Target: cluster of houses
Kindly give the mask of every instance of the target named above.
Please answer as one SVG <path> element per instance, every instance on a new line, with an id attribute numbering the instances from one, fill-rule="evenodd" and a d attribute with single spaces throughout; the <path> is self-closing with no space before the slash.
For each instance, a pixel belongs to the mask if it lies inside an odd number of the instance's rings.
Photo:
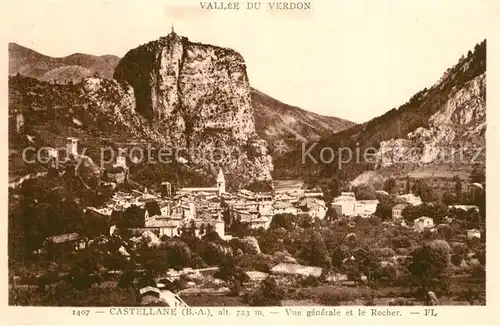
<path id="1" fill-rule="evenodd" d="M 354 192 L 342 192 L 340 196 L 334 198 L 330 206 L 340 215 L 350 217 L 358 216 L 365 217 L 372 216 L 376 212 L 379 200 L 357 200 Z M 409 206 L 418 206 L 424 203 L 419 196 L 410 193 L 397 196 L 397 199 L 401 202 L 392 207 L 392 222 L 397 225 L 401 224 L 406 226 L 403 216 L 403 210 Z M 433 232 L 443 225 L 435 225 L 433 218 L 426 216 L 422 216 L 413 220 L 412 228 L 417 232 L 422 232 L 426 230 Z M 478 206 L 468 205 L 451 205 L 449 208 L 461 209 L 465 211 L 474 210 L 479 211 Z M 476 229 L 467 230 L 467 238 L 480 238 L 480 231 Z M 378 194 L 389 195 L 386 191 L 377 191 Z M 451 224 L 451 219 L 445 217 L 444 221 Z"/>
<path id="2" fill-rule="evenodd" d="M 417 206 L 423 203 L 422 202 L 421 198 L 412 194 L 407 194 L 398 196 L 398 198 L 404 200 L 404 203 L 396 204 L 392 209 L 392 220 L 394 224 L 401 224 L 405 225 L 402 213 L 405 208 L 409 206 Z M 422 232 L 428 230 L 434 232 L 440 227 L 447 224 L 451 223 L 453 219 L 447 218 L 447 217 L 443 219 L 445 223 L 440 225 L 435 225 L 433 218 L 426 216 L 422 216 L 415 219 L 413 223 L 413 229 L 417 232 Z M 451 205 L 447 208 L 463 209 L 461 210 L 467 211 L 472 209 L 479 212 L 479 207 L 472 205 Z M 480 231 L 476 229 L 467 230 L 467 238 L 481 238 Z"/>
<path id="3" fill-rule="evenodd" d="M 146 189 L 142 191 L 133 190 L 129 193 L 117 191 L 103 208 L 86 207 L 86 211 L 92 212 L 108 218 L 116 211 L 122 212 L 135 206 L 140 215 L 140 225 L 130 226 L 130 230 L 142 233 L 146 232 L 169 237 L 179 236 L 187 230 L 191 231 L 200 238 L 210 230 L 216 231 L 220 238 L 228 240 L 232 237 L 226 234 L 226 224 L 228 220 L 223 218 L 225 212 L 229 214 L 229 221 L 237 221 L 247 224 L 251 229 L 268 228 L 275 214 L 289 214 L 297 216 L 306 214 L 315 219 L 324 219 L 327 211 L 322 192 L 299 189 L 289 189 L 272 193 L 256 193 L 246 190 L 241 190 L 235 193 L 226 193 L 226 183 L 223 171 L 219 170 L 215 187 L 193 188 L 182 188 L 172 197 L 170 183 L 161 184 L 168 190 L 166 197 Z M 339 215 L 350 217 L 356 216 L 367 217 L 374 215 L 379 204 L 378 200 L 357 200 L 353 192 L 342 192 L 340 196 L 333 199 L 331 206 Z M 85 246 L 87 241 L 82 240 L 76 233 L 47 237 L 46 247 L 61 247 L 69 245 L 77 250 Z M 392 223 L 406 225 L 401 212 L 409 205 L 417 206 L 423 203 L 421 198 L 412 194 L 397 196 L 403 202 L 392 207 Z M 435 225 L 433 218 L 422 216 L 414 220 L 413 228 L 417 233 L 425 230 L 436 231 L 439 225 Z M 481 234 L 479 230 L 467 230 L 467 238 L 480 238 Z M 475 206 L 455 205 L 450 207 L 466 210 L 479 208 Z"/>
<path id="4" fill-rule="evenodd" d="M 354 216 L 369 217 L 375 214 L 379 203 L 378 199 L 362 200 L 357 200 L 354 192 L 342 192 L 340 196 L 334 198 L 331 204 L 332 209 L 336 211 L 337 215 L 341 216 L 354 217 Z M 403 203 L 395 205 L 392 209 L 392 218 L 394 223 L 398 224 L 402 222 L 403 218 L 402 213 L 403 209 L 410 205 L 417 206 L 423 203 L 420 197 L 410 193 L 409 194 L 399 195 L 398 197 Z M 389 195 L 386 191 L 377 191 L 378 194 Z"/>
<path id="5" fill-rule="evenodd" d="M 315 219 L 325 219 L 327 208 L 323 198 L 323 193 L 319 191 L 298 190 L 278 192 L 274 194 L 268 193 L 256 193 L 246 190 L 241 190 L 234 194 L 225 194 L 223 198 L 228 207 L 231 220 L 246 223 L 250 228 L 255 229 L 261 228 L 268 229 L 273 216 L 279 214 L 288 214 L 295 215 L 306 214 Z"/>
<path id="6" fill-rule="evenodd" d="M 87 207 L 86 210 L 109 218 L 116 211 L 123 212 L 135 206 L 135 214 L 139 214 L 139 224 L 129 228 L 138 231 L 153 231 L 160 237 L 164 236 L 173 237 L 178 236 L 187 230 L 191 231 L 197 236 L 202 236 L 210 230 L 214 231 L 223 239 L 229 239 L 225 231 L 227 222 L 239 221 L 246 224 L 252 229 L 269 228 L 273 217 L 278 214 L 288 214 L 298 216 L 304 213 L 314 219 L 324 219 L 327 212 L 327 206 L 324 201 L 322 191 L 291 188 L 265 193 L 257 193 L 246 190 L 230 193 L 226 191 L 226 182 L 223 170 L 219 169 L 214 187 L 180 188 L 174 196 L 170 182 L 161 183 L 162 195 L 149 190 L 140 191 L 134 190 L 128 193 L 116 191 L 104 208 Z M 331 207 L 340 216 L 352 217 L 356 216 L 367 217 L 374 215 L 380 202 L 376 199 L 370 200 L 358 200 L 353 192 L 343 192 L 332 200 Z M 394 224 L 404 224 L 402 212 L 409 205 L 417 206 L 423 203 L 421 198 L 410 193 L 398 196 L 401 202 L 392 208 L 392 219 Z M 418 232 L 436 229 L 433 218 L 422 216 L 414 220 L 413 229 Z M 57 244 L 61 242 L 80 243 L 74 233 L 47 238 L 47 245 Z M 113 167 L 128 171 L 127 163 L 122 151 L 120 150 Z M 67 152 L 74 155 L 78 154 L 76 138 L 68 138 Z M 480 237 L 479 230 L 468 230 L 468 237 Z M 472 207 L 457 204 L 455 208 L 467 210 Z M 387 195 L 385 191 L 376 191 Z M 54 156 L 58 153 L 49 153 Z"/>
<path id="7" fill-rule="evenodd" d="M 221 238 L 225 238 L 225 224 L 222 218 L 222 214 L 223 210 L 219 202 L 213 202 L 214 195 L 210 193 L 185 193 L 169 198 L 165 198 L 158 194 L 147 190 L 144 192 L 134 190 L 130 193 L 116 192 L 111 200 L 108 202 L 106 207 L 98 209 L 91 207 L 87 207 L 87 211 L 92 211 L 96 213 L 109 216 L 115 211 L 125 211 L 131 207 L 135 206 L 140 215 L 141 224 L 128 227 L 133 231 L 157 231 L 159 237 L 164 236 L 173 237 L 181 235 L 184 230 L 188 229 L 193 230 L 196 236 L 201 236 L 211 229 L 218 233 Z"/>
<path id="8" fill-rule="evenodd" d="M 161 194 L 146 189 L 142 191 L 134 190 L 130 192 L 115 191 L 113 197 L 101 208 L 87 207 L 85 211 L 108 219 L 116 212 L 126 212 L 133 209 L 135 215 L 139 214 L 139 224 L 126 227 L 133 231 L 155 233 L 160 237 L 164 236 L 173 237 L 180 235 L 186 230 L 193 231 L 196 236 L 201 236 L 210 230 L 214 230 L 223 240 L 231 237 L 225 234 L 226 226 L 222 215 L 225 211 L 229 213 L 230 221 L 239 221 L 248 224 L 250 228 L 268 228 L 274 215 L 279 214 L 287 214 L 298 215 L 305 212 L 314 218 L 322 219 L 326 216 L 327 207 L 322 199 L 323 193 L 319 191 L 293 190 L 274 193 L 255 193 L 246 190 L 242 190 L 236 193 L 227 193 L 226 188 L 226 181 L 222 169 L 220 169 L 214 187 L 181 188 L 173 195 L 171 185 L 168 181 L 161 184 Z M 122 183 L 127 179 L 128 169 L 126 158 L 120 149 L 115 163 L 106 175 L 118 183 Z M 64 234 L 46 239 L 47 246 L 62 247 L 68 245 L 81 247 L 82 239 L 76 234 Z M 78 138 L 68 138 L 66 153 L 73 155 L 78 155 Z M 54 149 L 48 153 L 51 158 L 58 159 L 58 152 Z"/>
<path id="9" fill-rule="evenodd" d="M 416 232 L 422 232 L 426 230 L 433 232 L 436 232 L 439 228 L 444 226 L 451 221 L 448 219 L 444 219 L 446 223 L 438 224 L 434 224 L 434 219 L 426 216 L 422 216 L 414 220 L 414 227 L 413 227 Z M 469 229 L 467 230 L 466 231 L 466 235 L 468 239 L 476 238 L 480 239 L 481 237 L 481 231 L 477 229 Z"/>
<path id="10" fill-rule="evenodd" d="M 350 217 L 357 216 L 368 217 L 375 213 L 379 201 L 375 199 L 373 200 L 356 200 L 355 194 L 352 192 L 342 192 L 340 196 L 335 197 L 331 205 L 338 215 L 342 215 Z"/>
<path id="11" fill-rule="evenodd" d="M 134 231 L 156 231 L 161 236 L 174 237 L 180 235 L 187 229 L 194 230 L 195 236 L 202 236 L 210 229 L 215 231 L 223 239 L 231 238 L 225 234 L 226 222 L 223 217 L 224 211 L 228 213 L 229 221 L 237 221 L 247 224 L 251 229 L 269 228 L 273 216 L 277 214 L 289 214 L 294 215 L 307 214 L 313 218 L 324 219 L 327 209 L 322 192 L 299 189 L 274 193 L 256 193 L 246 190 L 241 190 L 235 193 L 226 193 L 226 182 L 223 170 L 219 169 L 215 187 L 181 188 L 172 196 L 170 183 L 166 182 L 161 184 L 166 197 L 146 189 L 142 192 L 134 190 L 130 193 L 117 191 L 104 208 L 99 208 L 88 207 L 87 210 L 103 215 L 109 216 L 115 211 L 123 211 L 133 206 L 142 209 L 144 223 L 133 227 Z"/>

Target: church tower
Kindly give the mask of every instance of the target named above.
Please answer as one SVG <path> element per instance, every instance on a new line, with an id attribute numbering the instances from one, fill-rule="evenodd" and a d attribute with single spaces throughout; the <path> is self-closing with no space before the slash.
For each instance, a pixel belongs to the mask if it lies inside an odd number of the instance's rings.
<path id="1" fill-rule="evenodd" d="M 226 192 L 226 187 L 225 178 L 222 169 L 219 169 L 219 172 L 217 178 L 217 184 L 218 194 L 221 195 L 221 194 Z"/>
<path id="2" fill-rule="evenodd" d="M 69 156 L 71 155 L 76 156 L 78 155 L 78 138 L 72 137 L 68 137 L 67 140 L 68 140 L 67 147 L 67 151 L 66 155 Z"/>

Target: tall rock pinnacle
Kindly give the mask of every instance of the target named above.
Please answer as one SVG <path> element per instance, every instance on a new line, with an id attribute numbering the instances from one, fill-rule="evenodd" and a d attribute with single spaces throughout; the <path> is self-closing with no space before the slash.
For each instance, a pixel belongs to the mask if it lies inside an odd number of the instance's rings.
<path id="1" fill-rule="evenodd" d="M 243 160 L 249 160 L 252 165 L 261 167 L 255 173 L 260 179 L 270 179 L 271 161 L 265 148 L 266 143 L 256 137 L 253 107 L 250 95 L 251 90 L 243 57 L 233 50 L 205 44 L 190 42 L 187 38 L 177 35 L 172 27 L 172 31 L 166 36 L 129 51 L 115 69 L 114 78 L 131 85 L 134 90 L 136 105 L 136 111 L 162 130 L 170 144 L 174 146 L 194 146 L 198 148 L 217 148 L 224 147 L 224 150 L 248 148 L 249 142 L 259 149 L 250 152 L 260 154 L 249 158 L 244 152 Z M 234 164 L 234 157 L 222 163 Z M 210 164 L 215 175 L 218 169 Z"/>

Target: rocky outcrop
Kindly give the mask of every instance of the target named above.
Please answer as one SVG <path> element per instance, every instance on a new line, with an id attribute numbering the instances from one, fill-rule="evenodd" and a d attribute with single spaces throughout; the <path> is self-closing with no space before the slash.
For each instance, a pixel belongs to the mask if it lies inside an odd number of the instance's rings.
<path id="1" fill-rule="evenodd" d="M 87 184 L 92 185 L 96 187 L 100 180 L 102 174 L 102 170 L 97 166 L 91 158 L 85 155 L 78 155 L 74 160 L 74 161 L 69 163 L 70 165 L 74 164 L 74 171 L 75 175 L 79 177 Z"/>
<path id="2" fill-rule="evenodd" d="M 315 146 L 308 154 L 304 164 L 304 149 L 300 148 L 281 157 L 276 157 L 274 175 L 278 177 L 295 177 L 306 171 L 315 176 L 333 176 L 339 173 L 338 169 L 343 169 L 345 178 L 351 179 L 367 170 L 371 170 L 375 167 L 393 167 L 391 173 L 407 172 L 421 165 L 431 165 L 438 169 L 451 170 L 468 167 L 476 163 L 483 166 L 484 156 L 480 153 L 485 144 L 484 130 L 486 124 L 485 109 L 486 39 L 478 44 L 443 74 L 442 78 L 429 88 L 425 88 L 417 92 L 402 105 L 368 121 L 337 133 L 318 142 L 319 146 Z M 338 155 L 333 156 L 333 161 L 326 162 L 321 155 L 326 148 L 339 149 Z M 321 167 L 316 162 L 328 163 Z M 452 158 L 454 151 L 456 156 L 464 156 Z M 479 151 L 479 157 L 475 157 Z"/>
<path id="3" fill-rule="evenodd" d="M 415 164 L 419 165 L 435 163 L 440 164 L 465 165 L 469 164 L 484 163 L 486 150 L 485 134 L 486 130 L 486 77 L 483 73 L 451 92 L 450 96 L 441 109 L 430 117 L 427 128 L 420 127 L 408 134 L 406 139 L 393 139 L 381 142 L 379 151 L 377 153 L 377 161 L 381 167 L 386 167 L 399 164 Z"/>
<path id="4" fill-rule="evenodd" d="M 172 32 L 167 36 L 129 51 L 120 62 L 115 71 L 114 78 L 124 84 L 128 84 L 133 88 L 136 106 L 135 111 L 148 120 L 151 127 L 165 136 L 166 144 L 175 148 L 187 148 L 188 162 L 200 164 L 212 173 L 216 172 L 218 166 L 222 166 L 229 177 L 240 178 L 239 183 L 243 184 L 256 180 L 271 180 L 272 160 L 267 151 L 267 144 L 258 137 L 255 131 L 254 115 L 245 63 L 241 55 L 233 50 L 193 42 Z"/>
<path id="5" fill-rule="evenodd" d="M 104 124 L 104 128 L 114 129 L 118 127 L 127 129 L 127 136 L 139 139 L 143 139 L 155 144 L 160 144 L 164 143 L 164 139 L 163 135 L 153 128 L 147 125 L 142 117 L 136 114 L 135 109 L 136 105 L 135 100 L 134 91 L 130 85 L 124 84 L 120 84 L 115 80 L 110 80 L 100 77 L 88 77 L 83 80 L 80 90 L 80 100 L 84 109 L 86 114 L 77 115 L 83 123 L 88 125 L 95 124 L 98 119 L 92 116 L 99 116 L 99 123 Z M 89 117 L 93 118 L 89 122 Z"/>
<path id="6" fill-rule="evenodd" d="M 148 90 L 137 95 L 138 100 L 146 103 L 154 97 L 155 102 L 164 102 L 175 105 L 176 101 L 182 94 L 177 92 L 176 82 L 186 80 L 188 74 L 204 77 L 188 79 L 190 83 L 197 82 L 191 86 L 189 94 L 195 91 L 210 92 L 210 83 L 205 83 L 205 76 L 208 70 L 219 81 L 228 80 L 229 85 L 237 85 L 231 89 L 242 89 L 243 93 L 236 91 L 229 94 L 229 98 L 241 98 L 237 106 L 246 112 L 248 105 L 246 86 L 241 88 L 239 78 L 246 79 L 243 62 L 240 55 L 232 51 L 207 45 L 193 44 L 181 37 L 172 35 L 171 52 L 159 45 L 161 40 L 167 41 L 168 36 L 143 47 L 141 51 L 131 50 L 128 59 L 140 59 L 135 67 L 137 71 L 151 71 L 159 67 L 160 63 L 165 67 L 171 67 L 165 78 L 157 74 L 150 80 L 163 80 L 163 82 L 150 84 L 149 74 L 139 75 L 135 84 L 137 91 L 143 87 Z M 60 58 L 56 58 L 41 54 L 11 42 L 9 48 L 9 75 L 14 76 L 18 74 L 50 82 L 52 88 L 58 88 L 60 84 L 79 85 L 82 81 L 85 85 L 85 92 L 112 87 L 114 93 L 120 92 L 118 87 L 123 86 L 125 102 L 119 101 L 125 104 L 124 108 L 131 108 L 135 114 L 135 98 L 134 89 L 125 83 L 119 84 L 113 81 L 107 82 L 103 79 L 112 79 L 115 69 L 121 59 L 115 56 L 107 55 L 98 57 L 88 54 L 76 54 Z M 250 96 L 254 114 L 255 128 L 259 137 L 269 142 L 270 154 L 276 157 L 298 146 L 304 141 L 315 141 L 320 137 L 325 137 L 355 124 L 335 117 L 323 116 L 281 102 L 255 89 L 250 88 Z M 232 69 L 229 77 L 224 67 L 213 69 L 215 60 L 218 66 L 229 65 Z M 256 164 L 270 168 L 269 160 L 265 157 Z M 248 121 L 247 128 L 251 130 L 251 120 L 240 113 L 237 117 L 245 117 L 242 122 Z M 185 126 L 184 115 L 178 121 L 180 127 Z M 160 86 L 164 84 L 173 83 L 167 90 Z M 159 123 L 163 128 L 161 138 L 165 132 L 165 123 Z M 174 61 L 180 57 L 183 67 Z M 79 125 L 80 120 L 75 118 L 72 124 Z M 256 169 L 253 174 L 262 175 L 260 169 Z M 188 48 L 198 49 L 184 52 L 187 43 Z M 221 98 L 228 97 L 227 94 L 217 93 Z M 150 114 L 144 113 L 146 117 L 154 116 L 151 109 Z M 122 112 L 117 110 L 117 117 L 121 118 Z M 96 103 L 100 105 L 99 97 L 95 97 Z M 175 138 L 179 133 L 173 132 L 171 136 Z M 231 169 L 237 174 L 242 171 Z M 163 59 L 157 57 L 163 52 Z M 134 128 L 127 128 L 134 134 Z M 140 139 L 149 140 L 146 135 Z M 164 96 L 168 92 L 168 100 Z M 227 54 L 226 59 L 220 59 Z M 142 115 L 136 115 L 135 120 Z M 149 51 L 142 51 L 149 47 Z"/>

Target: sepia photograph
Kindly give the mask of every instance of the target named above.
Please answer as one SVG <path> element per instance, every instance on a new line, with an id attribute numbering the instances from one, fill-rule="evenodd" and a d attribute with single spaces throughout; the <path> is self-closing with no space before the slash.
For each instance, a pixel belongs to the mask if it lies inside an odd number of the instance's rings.
<path id="1" fill-rule="evenodd" d="M 488 19 L 496 9 L 494 1 L 269 1 L 259 2 L 237 1 L 55 1 L 10 1 L 9 8 L 8 49 L 8 258 L 8 305 L 28 307 L 106 307 L 111 315 L 125 314 L 125 307 L 308 307 L 311 315 L 324 313 L 324 307 L 370 306 L 370 314 L 384 315 L 388 306 L 486 306 L 486 146 L 487 116 L 486 112 Z"/>

